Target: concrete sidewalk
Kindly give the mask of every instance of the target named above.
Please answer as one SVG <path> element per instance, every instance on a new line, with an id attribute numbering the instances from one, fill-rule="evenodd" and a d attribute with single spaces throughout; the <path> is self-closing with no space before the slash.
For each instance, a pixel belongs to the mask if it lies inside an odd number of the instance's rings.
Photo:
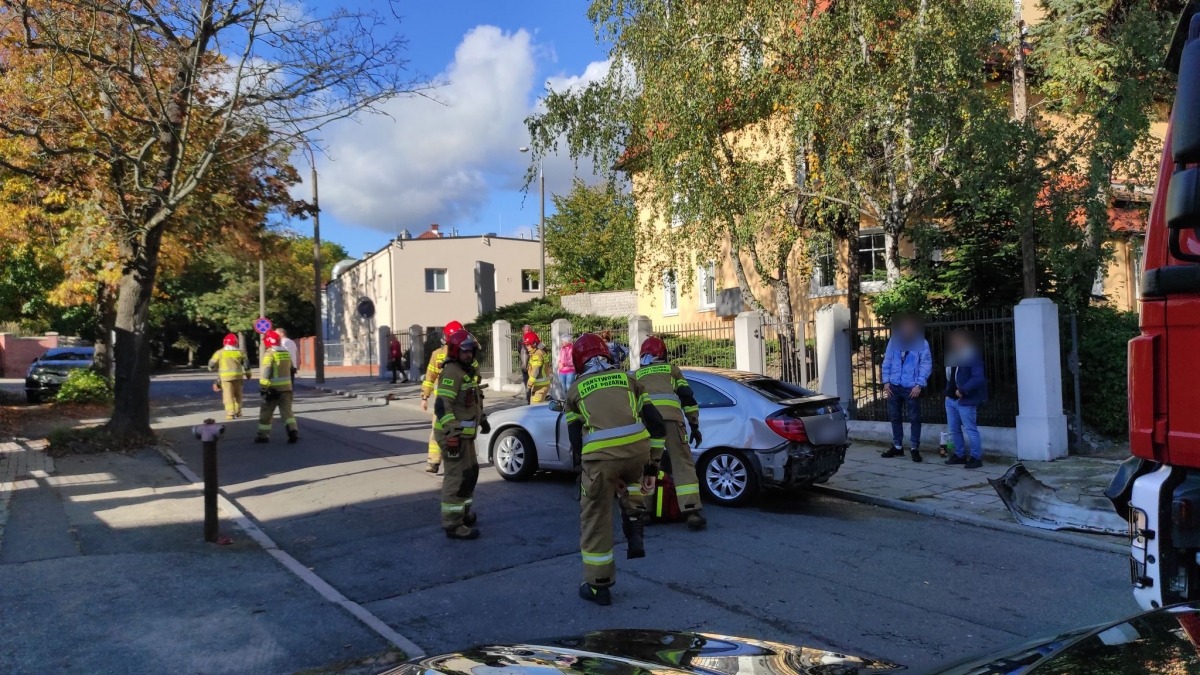
<path id="1" fill-rule="evenodd" d="M 1108 550 L 1126 552 L 1127 544 L 1121 537 L 1075 532 L 1043 530 L 1018 524 L 987 480 L 1000 478 L 1017 460 L 1010 457 L 986 456 L 983 468 L 965 469 L 960 465 L 946 465 L 935 449 L 923 451 L 924 462 L 914 463 L 908 456 L 884 459 L 881 455 L 887 446 L 856 442 L 848 450 L 845 464 L 826 484 L 815 488 L 829 494 L 861 502 L 988 527 Z M 1081 494 L 1100 495 L 1119 465 L 1118 460 L 1073 456 L 1052 462 L 1022 462 L 1034 476 L 1056 491 L 1059 497 L 1068 502 L 1073 501 Z"/>
<path id="2" fill-rule="evenodd" d="M 233 545 L 217 546 L 203 542 L 201 490 L 185 480 L 152 448 L 136 453 L 48 458 L 40 441 L 0 441 L 0 502 L 8 507 L 0 543 L 0 636 L 0 672 L 242 673 L 247 672 L 292 672 L 376 653 L 389 647 L 383 639 L 288 571 L 223 516 L 222 532 L 233 536 Z"/>

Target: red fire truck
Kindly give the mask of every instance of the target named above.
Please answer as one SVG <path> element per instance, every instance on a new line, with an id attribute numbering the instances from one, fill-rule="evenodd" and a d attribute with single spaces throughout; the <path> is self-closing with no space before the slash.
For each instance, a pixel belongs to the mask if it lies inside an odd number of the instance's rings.
<path id="1" fill-rule="evenodd" d="M 1128 382 L 1131 456 L 1114 478 L 1107 493 L 1119 513 L 1130 521 L 1131 569 L 1134 596 L 1146 610 L 1200 597 L 1200 15 L 1195 0 L 1187 4 L 1166 63 L 1178 76 L 1177 90 L 1151 209 L 1145 244 L 1145 264 L 1141 280 L 1140 335 L 1129 343 Z"/>

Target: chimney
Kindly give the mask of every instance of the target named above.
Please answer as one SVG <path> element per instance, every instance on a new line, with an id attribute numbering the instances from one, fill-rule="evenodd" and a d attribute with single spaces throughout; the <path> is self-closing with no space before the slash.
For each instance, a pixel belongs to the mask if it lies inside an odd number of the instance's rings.
<path id="1" fill-rule="evenodd" d="M 402 229 L 400 233 L 400 240 L 406 240 L 411 239 L 411 233 L 406 229 Z"/>
<path id="2" fill-rule="evenodd" d="M 430 225 L 430 230 L 434 235 L 439 237 L 442 236 L 439 230 L 439 224 L 434 223 Z"/>

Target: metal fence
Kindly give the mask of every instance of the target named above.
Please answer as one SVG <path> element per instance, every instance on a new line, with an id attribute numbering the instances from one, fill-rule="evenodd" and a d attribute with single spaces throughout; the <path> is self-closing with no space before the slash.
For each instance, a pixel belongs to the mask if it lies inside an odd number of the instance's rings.
<path id="1" fill-rule="evenodd" d="M 818 379 L 815 344 L 815 324 L 811 322 L 799 322 L 791 324 L 782 324 L 768 319 L 763 324 L 758 334 L 764 372 L 768 376 L 805 387 L 815 387 Z"/>
<path id="2" fill-rule="evenodd" d="M 686 324 L 655 326 L 654 334 L 662 338 L 667 348 L 669 361 L 683 367 L 699 367 L 736 368 L 735 334 L 733 322 L 715 322 L 717 323 Z"/>
<path id="3" fill-rule="evenodd" d="M 345 365 L 345 356 L 344 343 L 340 342 L 324 342 L 323 345 L 325 357 L 325 366 L 340 366 Z"/>
<path id="4" fill-rule="evenodd" d="M 513 327 L 510 337 L 510 346 L 508 358 L 511 358 L 513 377 L 514 383 L 526 383 L 527 375 L 522 363 L 523 338 L 522 327 Z M 547 346 L 547 350 L 552 349 L 552 340 L 551 327 L 547 325 L 530 325 L 531 328 Z"/>
<path id="5" fill-rule="evenodd" d="M 989 388 L 989 401 L 978 410 L 978 424 L 988 426 L 1013 427 L 1018 413 L 1014 323 L 1011 309 L 1000 309 L 942 317 L 925 325 L 925 334 L 932 352 L 933 366 L 930 380 L 920 400 L 922 420 L 931 423 L 946 423 L 943 392 L 946 384 L 945 358 L 946 340 L 950 332 L 960 328 L 972 332 L 982 348 Z M 891 331 L 889 327 L 877 326 L 859 327 L 851 336 L 853 388 L 851 404 L 853 419 L 884 421 L 889 419 L 882 374 L 882 365 Z"/>

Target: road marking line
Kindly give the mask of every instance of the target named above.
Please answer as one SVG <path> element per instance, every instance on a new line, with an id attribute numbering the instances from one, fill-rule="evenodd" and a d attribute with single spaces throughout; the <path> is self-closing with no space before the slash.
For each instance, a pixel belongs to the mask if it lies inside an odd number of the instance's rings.
<path id="1" fill-rule="evenodd" d="M 218 492 L 218 508 L 233 519 L 236 525 L 277 561 L 329 601 L 341 607 L 391 644 L 405 652 L 408 658 L 425 657 L 425 651 L 415 643 L 397 632 L 368 610 L 345 596 L 333 586 L 281 548 L 236 505 L 221 488 Z M 166 456 L 180 474 L 191 483 L 203 490 L 203 480 L 171 449 L 159 448 L 160 453 Z"/>

